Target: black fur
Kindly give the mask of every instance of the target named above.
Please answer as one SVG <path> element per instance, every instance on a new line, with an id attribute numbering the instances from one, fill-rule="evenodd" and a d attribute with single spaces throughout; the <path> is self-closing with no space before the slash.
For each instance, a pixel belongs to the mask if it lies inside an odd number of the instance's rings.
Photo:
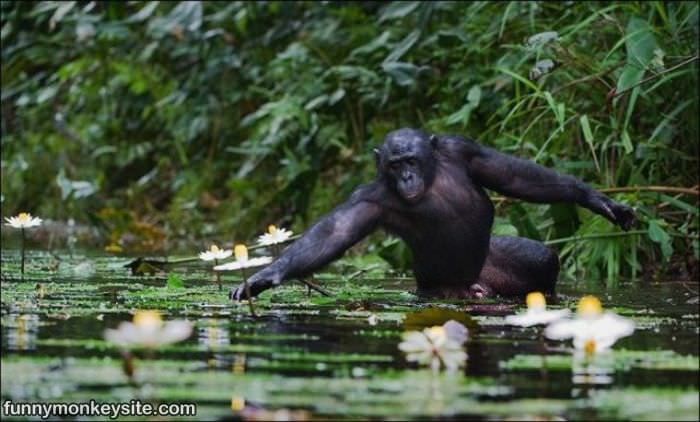
<path id="1" fill-rule="evenodd" d="M 483 188 L 488 188 L 509 196 L 537 203 L 570 202 L 588 208 L 627 230 L 634 221 L 633 211 L 570 176 L 562 175 L 532 162 L 500 153 L 458 136 L 430 135 L 420 130 L 400 129 L 387 135 L 384 145 L 375 150 L 378 172 L 375 182 L 359 187 L 347 201 L 322 218 L 274 262 L 249 279 L 253 296 L 286 280 L 305 276 L 339 257 L 347 249 L 377 228 L 382 228 L 402 238 L 413 251 L 414 269 L 419 294 L 447 297 L 502 295 L 522 295 L 535 290 L 550 292 L 554 290 L 559 267 L 557 255 L 541 243 L 528 239 L 512 237 L 489 237 L 493 219 L 493 205 Z M 242 285 L 230 292 L 232 299 L 246 298 L 245 290 Z"/>

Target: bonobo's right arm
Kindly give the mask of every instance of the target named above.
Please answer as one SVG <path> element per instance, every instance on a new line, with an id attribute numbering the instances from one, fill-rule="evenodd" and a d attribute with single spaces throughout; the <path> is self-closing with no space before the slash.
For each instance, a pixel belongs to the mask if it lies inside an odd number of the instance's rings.
<path id="1" fill-rule="evenodd" d="M 341 205 L 314 224 L 301 238 L 285 249 L 281 256 L 267 267 L 254 274 L 248 281 L 252 296 L 256 296 L 263 291 L 276 286 L 286 280 L 305 276 L 322 267 L 340 256 L 346 250 L 373 231 L 377 227 L 382 211 L 382 206 L 369 200 L 373 187 L 370 185 L 359 188 L 346 203 Z M 245 285 L 241 284 L 231 292 L 230 296 L 234 301 L 247 298 Z"/>

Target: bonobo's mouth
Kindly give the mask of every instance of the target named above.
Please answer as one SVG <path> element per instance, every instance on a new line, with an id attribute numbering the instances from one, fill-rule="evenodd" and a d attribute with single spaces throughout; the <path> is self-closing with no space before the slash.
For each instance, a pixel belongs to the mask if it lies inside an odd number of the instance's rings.
<path id="1" fill-rule="evenodd" d="M 397 187 L 402 198 L 410 202 L 414 202 L 420 199 L 423 193 L 423 186 L 418 184 L 412 184 L 408 186 L 402 185 L 401 184 Z"/>
<path id="2" fill-rule="evenodd" d="M 414 191 L 412 192 L 402 192 L 402 196 L 406 201 L 411 202 L 416 202 L 420 199 L 421 195 L 421 191 Z"/>

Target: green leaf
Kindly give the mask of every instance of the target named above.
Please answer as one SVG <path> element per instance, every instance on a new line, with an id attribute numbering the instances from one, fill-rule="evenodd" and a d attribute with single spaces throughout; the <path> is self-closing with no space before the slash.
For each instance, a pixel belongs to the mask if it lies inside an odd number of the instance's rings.
<path id="1" fill-rule="evenodd" d="M 631 153 L 634 149 L 629 135 L 627 130 L 626 129 L 622 132 L 621 136 L 621 140 L 626 154 L 627 154 Z"/>
<path id="2" fill-rule="evenodd" d="M 667 202 L 672 205 L 688 213 L 696 216 L 700 214 L 700 209 L 699 211 L 696 205 L 692 205 L 679 199 L 670 196 L 665 194 L 659 194 L 659 197 L 663 202 Z"/>
<path id="3" fill-rule="evenodd" d="M 474 85 L 476 86 L 471 87 L 468 93 L 467 98 L 468 102 L 474 106 L 474 107 L 478 106 L 479 103 L 481 98 L 481 93 L 482 93 L 481 89 L 478 85 Z"/>
<path id="4" fill-rule="evenodd" d="M 587 115 L 583 114 L 580 118 L 580 123 L 584 134 L 584 138 L 590 149 L 593 156 L 597 171 L 600 171 L 600 168 L 595 150 L 594 143 L 593 145 L 594 139 L 593 135 Z"/>
<path id="5" fill-rule="evenodd" d="M 563 113 L 561 113 L 562 109 L 558 105 L 549 91 L 545 91 L 544 94 L 546 100 L 559 125 L 560 129 L 564 130 L 563 129 L 564 121 L 564 117 L 565 117 Z"/>
<path id="6" fill-rule="evenodd" d="M 648 229 L 648 235 L 651 240 L 659 244 L 664 258 L 666 261 L 672 255 L 673 251 L 671 243 L 671 238 L 669 234 L 663 229 L 662 224 L 665 225 L 666 223 L 660 220 L 654 219 L 649 220 Z"/>
<path id="7" fill-rule="evenodd" d="M 58 87 L 55 85 L 50 85 L 44 88 L 43 88 L 38 92 L 36 100 L 37 104 L 41 104 L 53 98 L 58 91 Z"/>
<path id="8" fill-rule="evenodd" d="M 147 2 L 145 6 L 138 12 L 128 18 L 125 22 L 139 22 L 143 21 L 147 19 L 151 16 L 158 5 L 160 1 L 150 1 L 152 2 Z"/>
<path id="9" fill-rule="evenodd" d="M 170 289 L 177 289 L 184 288 L 184 283 L 182 279 L 178 274 L 174 273 L 169 273 L 167 279 L 167 287 Z"/>
<path id="10" fill-rule="evenodd" d="M 421 67 L 408 63 L 402 62 L 388 62 L 382 64 L 382 69 L 390 75 L 399 86 L 409 86 L 414 84 L 419 74 L 427 69 L 425 66 Z"/>
<path id="11" fill-rule="evenodd" d="M 60 5 L 55 11 L 53 15 L 50 20 L 50 26 L 52 29 L 55 24 L 60 22 L 65 16 L 77 3 L 76 1 L 70 1 L 68 2 L 60 3 Z"/>
<path id="12" fill-rule="evenodd" d="M 481 97 L 481 89 L 477 84 L 469 90 L 467 97 L 467 103 L 456 112 L 447 117 L 445 124 L 448 125 L 452 125 L 457 123 L 461 123 L 465 126 L 467 126 L 469 121 L 472 110 L 478 107 Z"/>
<path id="13" fill-rule="evenodd" d="M 413 261 L 411 251 L 402 240 L 394 237 L 387 237 L 381 244 L 377 254 L 394 268 L 401 270 L 407 270 L 411 268 Z"/>
<path id="14" fill-rule="evenodd" d="M 332 106 L 345 97 L 346 92 L 343 88 L 339 88 L 332 94 L 328 100 L 328 104 Z"/>
<path id="15" fill-rule="evenodd" d="M 311 100 L 304 106 L 305 110 L 312 110 L 328 102 L 328 98 L 329 98 L 327 94 L 323 94 Z"/>
<path id="16" fill-rule="evenodd" d="M 511 70 L 506 68 L 498 67 L 496 70 L 506 74 L 519 81 L 536 92 L 540 92 L 540 88 L 532 82 L 526 78 L 516 73 Z"/>
<path id="17" fill-rule="evenodd" d="M 625 42 L 627 58 L 626 63 L 620 76 L 617 83 L 616 89 L 617 93 L 628 89 L 638 83 L 642 78 L 646 68 L 654 57 L 654 51 L 659 47 L 653 34 L 652 29 L 646 21 L 638 17 L 632 17 L 629 21 L 625 33 Z"/>
<path id="18" fill-rule="evenodd" d="M 492 236 L 518 236 L 519 234 L 517 228 L 511 224 L 508 220 L 500 217 L 496 217 L 492 229 Z"/>
<path id="19" fill-rule="evenodd" d="M 70 180 L 65 177 L 65 173 L 62 168 L 56 178 L 56 182 L 61 190 L 61 199 L 65 200 L 72 196 L 73 199 L 77 199 L 90 196 L 97 191 L 97 187 L 94 184 L 87 181 L 75 180 Z"/>
<path id="20" fill-rule="evenodd" d="M 549 209 L 549 213 L 552 217 L 554 221 L 554 236 L 557 238 L 565 238 L 573 235 L 580 226 L 580 222 L 575 204 L 563 203 L 555 203 L 550 205 Z"/>
<path id="21" fill-rule="evenodd" d="M 582 115 L 580 118 L 580 122 L 584 135 L 584 137 L 587 143 L 592 144 L 594 139 L 593 136 L 590 126 L 589 120 L 587 116 L 588 115 Z"/>
<path id="22" fill-rule="evenodd" d="M 418 40 L 420 36 L 420 31 L 414 30 L 407 36 L 397 45 L 395 46 L 393 51 L 388 55 L 384 61 L 385 63 L 398 61 Z"/>
<path id="23" fill-rule="evenodd" d="M 402 18 L 406 16 L 412 12 L 419 6 L 421 2 L 417 1 L 396 1 L 388 4 L 383 11 L 380 17 L 379 22 L 395 19 Z"/>
<path id="24" fill-rule="evenodd" d="M 353 50 L 350 55 L 351 57 L 353 56 L 371 53 L 378 49 L 383 48 L 388 48 L 388 42 L 391 35 L 391 31 L 384 31 L 380 36 L 368 43 Z"/>
<path id="25" fill-rule="evenodd" d="M 519 203 L 513 203 L 507 210 L 508 215 L 511 222 L 518 230 L 521 236 L 540 241 L 542 240 L 540 232 L 537 229 L 531 217 L 531 214 Z"/>

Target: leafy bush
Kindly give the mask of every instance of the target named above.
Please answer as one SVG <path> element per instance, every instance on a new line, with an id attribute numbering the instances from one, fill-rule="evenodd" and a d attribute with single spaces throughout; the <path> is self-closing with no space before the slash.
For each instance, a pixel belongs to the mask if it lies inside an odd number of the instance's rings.
<path id="1" fill-rule="evenodd" d="M 610 195 L 637 208 L 640 220 L 633 235 L 623 235 L 587 211 L 564 206 L 544 206 L 499 201 L 497 231 L 548 240 L 562 250 L 566 273 L 576 277 L 617 279 L 620 274 L 635 277 L 648 262 L 678 271 L 697 271 L 698 233 L 697 191 L 698 147 L 698 5 L 692 2 L 584 3 L 574 2 L 472 3 L 450 2 L 303 2 L 2 2 L 2 213 L 29 210 L 46 217 L 82 219 L 114 228 L 103 209 L 127 209 L 134 220 L 162 227 L 170 238 L 248 239 L 269 222 L 293 226 L 298 231 L 343 199 L 359 184 L 373 177 L 372 149 L 388 131 L 404 126 L 469 135 L 483 143 L 577 176 L 597 187 L 662 186 L 654 190 L 623 190 Z M 386 243 L 393 262 L 399 263 L 395 242 Z M 686 193 L 664 187 L 687 188 Z"/>

